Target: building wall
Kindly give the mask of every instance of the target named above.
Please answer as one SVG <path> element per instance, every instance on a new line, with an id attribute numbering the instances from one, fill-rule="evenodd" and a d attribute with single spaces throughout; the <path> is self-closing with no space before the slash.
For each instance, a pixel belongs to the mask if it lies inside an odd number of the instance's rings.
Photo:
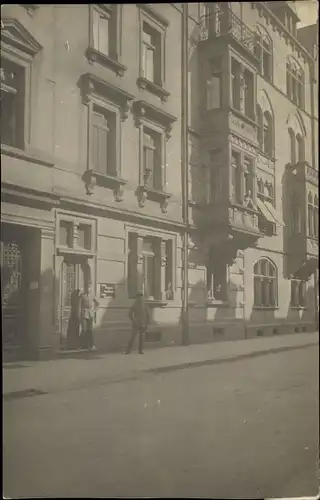
<path id="1" fill-rule="evenodd" d="M 71 219 L 86 218 L 94 224 L 95 249 L 92 259 L 94 292 L 99 296 L 101 283 L 114 284 L 116 293 L 113 299 L 101 299 L 101 308 L 98 312 L 96 330 L 98 347 L 109 348 L 124 344 L 130 326 L 127 313 L 132 301 L 128 295 L 128 229 L 173 237 L 174 244 L 174 272 L 175 290 L 174 299 L 165 306 L 152 308 L 153 330 L 161 329 L 163 343 L 180 342 L 181 293 L 183 276 L 182 261 L 182 236 L 184 229 L 182 221 L 181 158 L 181 53 L 182 4 L 152 4 L 152 9 L 169 22 L 165 31 L 165 88 L 171 94 L 165 103 L 147 90 L 140 90 L 137 84 L 140 61 L 139 28 L 139 7 L 135 4 L 119 5 L 121 16 L 121 37 L 120 61 L 126 68 L 123 76 L 116 75 L 114 71 L 98 63 L 91 64 L 86 56 L 89 45 L 90 5 L 43 5 L 33 11 L 21 5 L 4 5 L 1 16 L 15 19 L 43 47 L 33 59 L 27 102 L 29 110 L 25 151 L 19 152 L 4 148 L 2 156 L 2 185 L 15 192 L 2 201 L 2 221 L 21 226 L 32 227 L 38 231 L 30 240 L 29 253 L 39 256 L 39 266 L 32 269 L 30 283 L 38 282 L 38 288 L 31 288 L 28 299 L 35 313 L 29 316 L 29 332 L 36 330 L 30 341 L 34 349 L 58 347 L 60 335 L 59 307 L 61 284 L 61 260 L 58 238 L 60 217 L 64 215 Z M 288 321 L 312 322 L 313 318 L 312 298 L 308 298 L 308 308 L 304 311 L 291 311 L 289 307 L 289 282 L 282 277 L 284 245 L 283 228 L 278 227 L 276 236 L 261 238 L 256 246 L 239 253 L 235 262 L 228 270 L 228 308 L 209 307 L 207 303 L 206 278 L 206 252 L 191 236 L 189 243 L 189 315 L 192 342 L 221 338 L 221 323 L 225 331 L 225 338 L 243 338 L 247 335 L 244 323 L 260 324 Z M 123 202 L 116 201 L 112 189 L 98 185 L 91 195 L 87 194 L 83 176 L 88 167 L 88 138 L 89 108 L 83 97 L 81 76 L 90 73 L 131 94 L 134 101 L 142 100 L 175 117 L 170 138 L 166 143 L 166 191 L 171 194 L 167 214 L 161 211 L 159 202 L 148 199 L 144 207 L 139 207 L 136 192 L 139 182 L 139 132 L 132 109 L 121 124 L 120 163 L 121 176 L 125 179 Z M 249 27 L 258 22 L 268 31 L 273 40 L 274 78 L 272 84 L 257 76 L 257 102 L 267 103 L 272 110 L 275 124 L 275 165 L 268 175 L 275 177 L 277 213 L 283 215 L 283 182 L 285 167 L 289 160 L 289 140 L 286 127 L 293 126 L 305 135 L 306 161 L 317 162 L 318 150 L 312 155 L 311 103 L 309 89 L 310 76 L 308 66 L 277 31 L 273 31 L 264 17 L 248 3 L 234 2 L 231 8 Z M 209 143 L 228 145 L 222 123 L 205 138 L 202 137 L 205 67 L 201 67 L 198 41 L 201 28 L 200 18 L 204 13 L 204 4 L 189 4 L 188 84 L 189 122 L 189 209 L 190 223 L 195 224 L 201 213 L 196 206 L 207 202 L 209 193 L 206 148 Z M 279 276 L 279 308 L 270 315 L 252 310 L 252 268 L 259 256 L 267 256 L 277 265 Z M 298 111 L 286 96 L 285 59 L 292 53 L 304 67 L 306 79 L 306 111 Z M 317 149 L 318 123 L 314 120 L 314 144 Z M 223 85 L 229 85 L 225 58 Z M 221 160 L 228 161 L 225 148 Z M 41 193 L 47 197 L 46 201 L 40 198 Z M 316 111 L 317 91 L 313 111 Z"/>

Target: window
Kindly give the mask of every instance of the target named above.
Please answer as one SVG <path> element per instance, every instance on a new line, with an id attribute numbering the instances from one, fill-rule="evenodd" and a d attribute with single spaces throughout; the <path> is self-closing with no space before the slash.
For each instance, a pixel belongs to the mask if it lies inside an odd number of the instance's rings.
<path id="1" fill-rule="evenodd" d="M 143 239 L 142 247 L 143 269 L 143 289 L 145 297 L 153 298 L 157 298 L 156 284 L 156 254 L 155 243 L 153 239 L 147 237 Z"/>
<path id="2" fill-rule="evenodd" d="M 302 108 L 304 107 L 304 72 L 296 62 L 292 59 L 287 61 L 286 67 L 287 85 L 287 94 L 288 98 L 298 106 Z"/>
<path id="3" fill-rule="evenodd" d="M 152 82 L 162 87 L 161 68 L 161 34 L 147 23 L 143 20 L 142 41 L 142 67 L 143 77 Z"/>
<path id="4" fill-rule="evenodd" d="M 105 4 L 105 7 L 93 5 L 92 8 L 92 28 L 93 48 L 102 54 L 114 59 L 118 58 L 117 49 L 117 5 Z"/>
<path id="5" fill-rule="evenodd" d="M 239 152 L 232 151 L 231 168 L 231 174 L 232 196 L 231 196 L 233 203 L 241 204 L 242 200 L 242 175 L 241 160 L 241 156 Z"/>
<path id="6" fill-rule="evenodd" d="M 313 196 L 311 192 L 309 192 L 308 197 L 308 236 L 314 238 L 318 238 L 318 230 L 319 232 L 318 223 L 319 210 L 318 203 L 318 197 L 317 195 Z"/>
<path id="7" fill-rule="evenodd" d="M 1 64 L 1 142 L 6 145 L 22 149 L 24 148 L 24 111 L 25 77 L 24 70 L 25 69 L 2 57 Z"/>
<path id="8" fill-rule="evenodd" d="M 296 141 L 294 131 L 291 129 L 289 129 L 288 134 L 289 132 L 289 137 L 290 155 L 290 161 L 291 165 L 295 165 L 296 163 Z"/>
<path id="9" fill-rule="evenodd" d="M 146 298 L 158 300 L 161 299 L 172 300 L 174 295 L 173 270 L 173 241 L 147 235 L 141 236 L 134 232 L 128 232 L 128 267 L 127 271 L 128 281 L 128 293 L 130 297 L 134 297 L 138 291 L 142 290 Z"/>
<path id="10" fill-rule="evenodd" d="M 143 140 L 143 167 L 145 183 L 146 186 L 156 190 L 162 190 L 162 176 L 161 153 L 161 135 L 151 130 L 144 127 Z"/>
<path id="11" fill-rule="evenodd" d="M 245 196 L 252 198 L 253 188 L 253 162 L 251 158 L 245 156 L 244 159 L 244 192 Z"/>
<path id="12" fill-rule="evenodd" d="M 319 196 L 315 195 L 314 200 L 314 234 L 316 238 L 318 238 L 319 224 L 319 210 L 318 201 L 318 197 Z"/>
<path id="13" fill-rule="evenodd" d="M 211 253 L 209 261 L 207 268 L 207 298 L 210 300 L 225 301 L 227 297 L 227 265 L 216 256 L 212 253 Z"/>
<path id="14" fill-rule="evenodd" d="M 88 250 L 90 250 L 92 245 L 91 244 L 91 225 L 79 224 L 78 231 L 78 242 L 77 240 L 78 247 Z"/>
<path id="15" fill-rule="evenodd" d="M 295 192 L 292 196 L 291 203 L 291 214 L 292 218 L 291 221 L 291 225 L 292 233 L 295 234 L 300 234 L 302 230 L 301 209 L 301 203 L 299 195 Z"/>
<path id="16" fill-rule="evenodd" d="M 297 134 L 296 137 L 298 152 L 298 160 L 299 162 L 303 162 L 305 158 L 304 149 L 304 142 L 302 136 L 299 134 Z"/>
<path id="17" fill-rule="evenodd" d="M 291 307 L 297 308 L 301 308 L 306 307 L 306 283 L 305 281 L 297 280 L 293 279 L 292 281 L 291 279 Z"/>
<path id="18" fill-rule="evenodd" d="M 244 108 L 242 111 L 244 111 L 245 115 L 251 118 L 253 118 L 254 112 L 254 105 L 253 107 L 254 99 L 254 80 L 253 75 L 250 71 L 246 70 L 244 72 L 243 84 Z"/>
<path id="19" fill-rule="evenodd" d="M 269 81 L 273 80 L 272 79 L 272 43 L 270 38 L 267 33 L 261 33 L 260 29 L 256 28 L 255 40 L 254 53 L 259 61 L 259 70 L 263 77 Z"/>
<path id="20" fill-rule="evenodd" d="M 239 80 L 240 64 L 236 60 L 232 58 L 231 61 L 231 104 L 234 109 L 240 110 L 240 89 Z"/>
<path id="21" fill-rule="evenodd" d="M 267 259 L 260 259 L 254 266 L 254 306 L 259 307 L 268 307 L 272 308 L 277 306 L 277 271 L 275 266 L 272 262 Z"/>
<path id="22" fill-rule="evenodd" d="M 272 124 L 272 120 L 271 116 L 269 112 L 265 112 L 263 116 L 263 152 L 269 156 L 273 156 L 273 135 Z"/>
<path id="23" fill-rule="evenodd" d="M 92 124 L 92 159 L 93 169 L 97 172 L 114 176 L 117 174 L 116 161 L 116 153 L 115 149 L 116 145 L 116 141 L 115 137 L 116 131 L 116 115 L 113 113 L 103 108 L 93 105 Z"/>
<path id="24" fill-rule="evenodd" d="M 257 132 L 257 136 L 259 145 L 261 150 L 263 151 L 264 138 L 263 129 L 263 114 L 260 106 L 258 104 L 256 108 L 257 116 L 257 126 L 258 124 Z"/>
<path id="25" fill-rule="evenodd" d="M 59 234 L 59 245 L 71 248 L 72 246 L 72 222 L 71 222 L 63 220 L 60 221 Z"/>
<path id="26" fill-rule="evenodd" d="M 211 60 L 211 67 L 210 76 L 207 82 L 207 110 L 216 109 L 221 107 L 222 101 L 222 91 L 221 84 L 222 80 L 221 65 L 221 58 Z"/>

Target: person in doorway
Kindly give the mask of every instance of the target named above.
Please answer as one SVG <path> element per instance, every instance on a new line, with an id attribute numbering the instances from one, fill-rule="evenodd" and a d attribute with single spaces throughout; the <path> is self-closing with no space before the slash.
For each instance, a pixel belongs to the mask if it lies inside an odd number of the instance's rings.
<path id="1" fill-rule="evenodd" d="M 72 292 L 71 299 L 71 311 L 68 326 L 67 334 L 68 346 L 71 349 L 75 349 L 79 348 L 80 336 L 81 311 L 80 305 L 81 301 L 80 291 L 81 290 L 77 289 Z"/>
<path id="2" fill-rule="evenodd" d="M 143 344 L 144 336 L 146 332 L 149 321 L 149 312 L 147 304 L 145 302 L 144 297 L 141 291 L 137 296 L 137 297 L 129 312 L 129 317 L 132 323 L 132 332 L 125 355 L 131 352 L 134 341 L 137 335 L 139 335 L 139 354 L 143 354 Z"/>
<path id="3" fill-rule="evenodd" d="M 96 312 L 99 307 L 99 303 L 97 299 L 93 296 L 92 291 L 92 283 L 88 281 L 85 291 L 81 296 L 81 320 L 82 332 L 84 339 L 84 347 L 92 351 L 96 350 L 93 340 L 93 324 L 96 320 Z"/>

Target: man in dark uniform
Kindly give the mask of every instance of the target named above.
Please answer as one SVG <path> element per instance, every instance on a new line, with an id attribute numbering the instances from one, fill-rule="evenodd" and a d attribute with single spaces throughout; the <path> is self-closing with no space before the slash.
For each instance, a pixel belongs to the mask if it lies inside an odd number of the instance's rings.
<path id="1" fill-rule="evenodd" d="M 134 303 L 130 309 L 129 313 L 129 317 L 132 323 L 132 333 L 127 347 L 126 354 L 130 353 L 135 339 L 138 333 L 139 337 L 139 354 L 143 354 L 143 338 L 147 329 L 149 321 L 149 312 L 148 307 L 144 300 L 143 293 L 139 293 Z"/>

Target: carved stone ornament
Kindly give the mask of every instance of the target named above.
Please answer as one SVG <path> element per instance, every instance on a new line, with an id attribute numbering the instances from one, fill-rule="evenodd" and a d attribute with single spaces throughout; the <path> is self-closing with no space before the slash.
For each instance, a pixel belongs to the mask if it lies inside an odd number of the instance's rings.
<path id="1" fill-rule="evenodd" d="M 242 139 L 232 134 L 229 135 L 229 140 L 234 144 L 242 149 L 243 149 L 253 154 L 256 154 L 257 152 L 257 147 L 255 147 L 249 143 Z"/>
<path id="2" fill-rule="evenodd" d="M 162 213 L 167 214 L 168 212 L 168 198 L 165 198 L 162 203 L 161 205 L 161 209 Z"/>
<path id="3" fill-rule="evenodd" d="M 141 186 L 138 190 L 138 199 L 139 207 L 144 207 L 148 196 L 147 193 L 147 192 L 144 186 Z"/>
<path id="4" fill-rule="evenodd" d="M 96 178 L 96 177 L 90 174 L 92 173 L 88 171 L 86 174 L 85 179 L 85 181 L 86 191 L 88 195 L 92 195 L 97 183 Z"/>
<path id="5" fill-rule="evenodd" d="M 118 185 L 120 186 L 118 188 L 114 190 L 115 197 L 115 201 L 119 202 L 123 201 L 124 197 L 124 189 L 122 185 Z"/>

